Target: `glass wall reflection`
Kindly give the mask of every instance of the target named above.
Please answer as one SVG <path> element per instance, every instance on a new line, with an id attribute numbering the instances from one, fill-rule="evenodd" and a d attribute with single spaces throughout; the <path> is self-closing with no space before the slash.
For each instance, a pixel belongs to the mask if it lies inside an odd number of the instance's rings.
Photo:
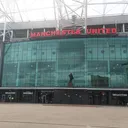
<path id="1" fill-rule="evenodd" d="M 72 73 L 74 78 L 73 81 L 73 87 L 99 88 L 117 87 L 128 87 L 128 48 L 127 41 L 128 43 L 128 38 L 79 38 L 75 39 L 63 39 L 49 40 L 22 42 L 7 44 L 5 44 L 4 53 L 3 75 L 2 76 L 2 86 L 16 86 L 33 87 L 37 86 L 42 87 L 68 87 L 69 78 L 69 74 Z"/>

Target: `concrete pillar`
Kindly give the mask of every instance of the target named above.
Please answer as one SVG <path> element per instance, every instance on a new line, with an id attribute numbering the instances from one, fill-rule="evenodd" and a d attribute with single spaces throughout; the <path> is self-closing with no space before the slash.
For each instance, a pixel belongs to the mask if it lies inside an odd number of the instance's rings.
<path id="1" fill-rule="evenodd" d="M 27 38 L 29 38 L 29 30 L 27 30 Z"/>
<path id="2" fill-rule="evenodd" d="M 124 23 L 122 27 L 124 28 L 122 28 L 124 33 L 125 31 L 125 25 Z"/>

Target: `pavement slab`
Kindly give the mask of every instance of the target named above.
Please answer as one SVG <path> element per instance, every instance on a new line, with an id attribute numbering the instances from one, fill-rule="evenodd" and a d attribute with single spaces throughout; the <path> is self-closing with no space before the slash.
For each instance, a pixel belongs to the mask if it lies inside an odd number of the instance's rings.
<path id="1" fill-rule="evenodd" d="M 33 104 L 0 104 L 0 128 L 128 128 L 128 107 L 119 107 L 99 106 L 90 106 L 82 105 L 84 106 L 78 105 L 53 105 Z"/>

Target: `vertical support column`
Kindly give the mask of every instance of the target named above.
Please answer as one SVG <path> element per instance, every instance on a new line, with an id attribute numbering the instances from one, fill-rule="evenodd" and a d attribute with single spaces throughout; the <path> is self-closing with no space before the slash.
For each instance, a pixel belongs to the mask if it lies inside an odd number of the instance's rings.
<path id="1" fill-rule="evenodd" d="M 105 29 L 105 25 L 103 25 L 103 29 Z"/>
<path id="2" fill-rule="evenodd" d="M 19 84 L 19 79 L 20 67 L 20 63 L 18 61 L 17 69 L 17 73 L 16 86 L 20 85 Z"/>
<path id="3" fill-rule="evenodd" d="M 5 41 L 6 31 L 6 16 L 5 19 L 4 23 L 3 36 L 3 43 Z"/>
<path id="4" fill-rule="evenodd" d="M 27 38 L 29 38 L 29 30 L 27 28 Z"/>
<path id="5" fill-rule="evenodd" d="M 38 84 L 38 62 L 36 62 L 36 70 L 35 83 L 35 88 Z"/>
<path id="6" fill-rule="evenodd" d="M 59 53 L 58 49 L 58 45 L 60 44 L 57 44 L 56 53 L 56 65 L 55 63 L 56 67 L 55 66 L 56 70 L 56 86 L 58 86 L 58 51 Z M 58 41 L 58 43 L 59 43 L 59 42 Z"/>
<path id="7" fill-rule="evenodd" d="M 88 85 L 89 83 L 87 80 L 88 67 L 88 64 L 86 56 L 87 55 L 86 52 L 86 41 L 84 41 L 84 55 L 85 61 L 84 59 L 85 65 L 84 63 L 85 67 L 85 77 L 84 75 L 85 81 L 85 85 L 86 83 L 86 81 Z"/>
<path id="8" fill-rule="evenodd" d="M 43 32 L 45 32 L 46 31 L 44 27 Z"/>
<path id="9" fill-rule="evenodd" d="M 88 79 L 88 73 L 87 75 L 88 71 L 88 63 L 86 59 L 85 60 L 85 85 L 87 81 L 88 86 L 89 84 L 87 77 Z"/>
<path id="10" fill-rule="evenodd" d="M 124 23 L 122 27 L 124 28 L 122 28 L 124 33 L 125 31 L 125 25 Z"/>
<path id="11" fill-rule="evenodd" d="M 54 13 L 56 24 L 56 31 L 58 28 L 57 24 L 57 20 L 56 11 L 55 0 L 53 0 L 54 9 Z"/>
<path id="12" fill-rule="evenodd" d="M 84 25 L 85 27 L 85 33 L 86 35 L 87 23 L 87 0 L 84 0 L 84 5 L 85 15 L 84 19 L 85 19 Z"/>
<path id="13" fill-rule="evenodd" d="M 13 38 L 13 31 L 12 29 L 10 37 L 10 42 Z"/>
<path id="14" fill-rule="evenodd" d="M 56 24 L 56 30 L 59 30 L 60 26 L 59 25 L 59 14 L 57 13 L 56 8 L 56 3 L 57 1 L 59 5 L 57 6 L 61 6 L 59 2 L 60 1 L 53 0 L 54 9 L 54 13 Z M 61 7 L 58 7 L 58 8 L 60 11 L 58 11 L 60 14 L 61 17 L 61 11 Z M 58 18 L 57 16 L 58 14 Z"/>
<path id="15" fill-rule="evenodd" d="M 111 105 L 112 105 L 112 94 L 110 90 L 108 93 L 108 104 Z"/>
<path id="16" fill-rule="evenodd" d="M 37 103 L 38 102 L 37 91 L 35 88 L 33 91 L 33 103 Z"/>
<path id="17" fill-rule="evenodd" d="M 2 79 L 3 71 L 4 57 L 4 43 L 2 42 L 0 42 L 0 86 L 2 86 Z"/>
<path id="18" fill-rule="evenodd" d="M 103 25 L 103 29 L 105 30 L 105 25 Z M 104 31 L 103 31 L 104 33 L 106 32 Z"/>
<path id="19" fill-rule="evenodd" d="M 110 88 L 110 77 L 111 79 L 110 75 L 111 77 L 110 72 L 110 61 L 109 58 L 107 62 L 108 62 L 107 66 L 108 64 L 108 82 Z"/>

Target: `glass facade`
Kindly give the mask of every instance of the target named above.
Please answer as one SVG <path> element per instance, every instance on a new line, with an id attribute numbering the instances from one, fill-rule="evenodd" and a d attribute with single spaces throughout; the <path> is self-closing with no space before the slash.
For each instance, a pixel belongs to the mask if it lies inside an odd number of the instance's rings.
<path id="1" fill-rule="evenodd" d="M 127 67 L 128 59 L 128 38 L 117 37 L 115 38 L 88 38 L 66 39 L 47 40 L 35 41 L 21 42 L 15 43 L 11 43 L 5 44 L 4 53 L 3 71 L 2 76 L 2 86 L 5 87 L 64 87 L 68 87 L 69 75 L 71 72 L 74 78 L 73 83 L 73 87 L 98 88 L 106 88 L 110 87 L 113 88 L 120 87 L 124 88 L 128 87 L 128 65 Z"/>

